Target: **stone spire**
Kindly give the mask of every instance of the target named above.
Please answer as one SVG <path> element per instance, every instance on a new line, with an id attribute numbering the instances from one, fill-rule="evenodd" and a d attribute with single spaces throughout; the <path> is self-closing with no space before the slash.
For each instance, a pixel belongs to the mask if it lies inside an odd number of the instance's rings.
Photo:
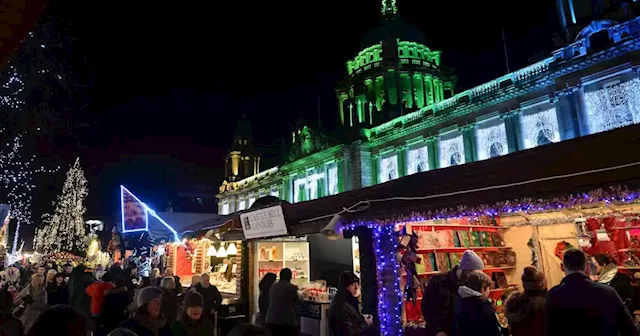
<path id="1" fill-rule="evenodd" d="M 391 16 L 397 13 L 396 0 L 382 0 L 382 4 L 381 11 L 383 17 L 390 16 Z"/>

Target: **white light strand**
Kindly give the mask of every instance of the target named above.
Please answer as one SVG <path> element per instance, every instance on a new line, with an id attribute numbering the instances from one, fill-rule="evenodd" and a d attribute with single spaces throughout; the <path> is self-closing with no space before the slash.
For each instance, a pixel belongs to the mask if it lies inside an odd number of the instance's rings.
<path id="1" fill-rule="evenodd" d="M 86 248 L 86 240 L 84 239 L 87 233 L 85 225 L 84 216 L 86 209 L 83 202 L 88 194 L 88 184 L 78 158 L 67 173 L 66 178 L 61 195 L 58 197 L 53 215 L 43 215 L 43 221 L 44 225 L 37 233 L 37 239 L 36 248 L 46 254 L 62 251 L 76 253 L 83 252 Z"/>
<path id="2" fill-rule="evenodd" d="M 463 135 L 458 132 L 456 136 L 445 139 L 441 138 L 439 142 L 440 158 L 440 167 L 444 168 L 461 164 L 464 164 L 466 161 L 464 149 L 464 142 Z"/>
<path id="3" fill-rule="evenodd" d="M 635 78 L 629 81 L 605 86 L 601 89 L 585 93 L 584 103 L 585 103 L 590 133 L 597 133 L 640 122 L 640 78 Z"/>
<path id="4" fill-rule="evenodd" d="M 0 191 L 6 195 L 11 208 L 10 213 L 11 217 L 16 223 L 16 231 L 12 246 L 12 251 L 16 252 L 19 239 L 20 226 L 24 225 L 28 225 L 32 223 L 31 216 L 32 212 L 31 208 L 32 194 L 35 189 L 33 182 L 33 178 L 40 173 L 55 173 L 58 169 L 46 169 L 42 167 L 33 168 L 34 164 L 35 156 L 28 158 L 23 158 L 22 154 L 23 150 L 23 135 L 19 134 L 0 147 Z M 4 130 L 0 130 L 0 138 L 5 134 Z"/>
<path id="5" fill-rule="evenodd" d="M 489 126 L 485 126 L 481 125 L 476 128 L 476 138 L 478 145 L 478 156 L 479 160 L 484 160 L 500 156 L 508 153 L 508 145 L 505 125 L 503 120 L 500 120 L 500 123 Z"/>
<path id="6" fill-rule="evenodd" d="M 527 149 L 550 143 L 555 143 L 560 141 L 560 136 L 557 115 L 555 107 L 534 113 L 524 114 L 521 117 L 520 122 L 523 135 L 525 148 Z"/>

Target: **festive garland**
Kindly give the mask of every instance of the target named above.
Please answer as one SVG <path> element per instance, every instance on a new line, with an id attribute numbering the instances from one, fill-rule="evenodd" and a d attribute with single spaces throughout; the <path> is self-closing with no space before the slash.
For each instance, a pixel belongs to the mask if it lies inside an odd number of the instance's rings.
<path id="1" fill-rule="evenodd" d="M 47 255 L 42 258 L 43 261 L 79 261 L 83 260 L 83 258 L 68 252 L 58 252 L 51 254 Z"/>
<path id="2" fill-rule="evenodd" d="M 534 213 L 554 212 L 563 209 L 575 208 L 602 202 L 609 204 L 614 204 L 618 205 L 640 203 L 640 190 L 631 190 L 621 187 L 610 187 L 608 190 L 598 189 L 585 193 L 547 199 L 522 198 L 495 203 L 494 205 L 483 205 L 475 207 L 461 206 L 422 213 L 418 212 L 413 212 L 405 216 L 398 216 L 376 221 L 377 225 L 382 225 L 431 220 L 440 220 L 450 218 L 455 218 L 468 217 L 476 219 L 482 216 L 493 216 L 501 214 L 516 214 L 520 212 L 524 212 L 529 214 Z"/>

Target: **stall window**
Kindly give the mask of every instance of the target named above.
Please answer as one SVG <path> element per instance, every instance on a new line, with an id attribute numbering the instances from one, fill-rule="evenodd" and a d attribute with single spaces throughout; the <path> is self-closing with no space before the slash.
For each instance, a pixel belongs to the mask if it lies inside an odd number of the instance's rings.
<path id="1" fill-rule="evenodd" d="M 476 127 L 477 154 L 479 160 L 483 160 L 497 157 L 508 154 L 508 146 L 506 129 L 503 118 L 496 118 L 489 121 L 483 122 Z"/>
<path id="2" fill-rule="evenodd" d="M 587 120 L 590 133 L 596 133 L 621 127 L 640 122 L 640 94 L 637 93 L 640 89 L 640 79 L 634 78 L 626 82 L 614 81 L 602 84 L 601 87 L 597 85 L 590 90 L 585 90 L 584 98 Z"/>
<path id="3" fill-rule="evenodd" d="M 409 149 L 407 152 L 407 174 L 409 175 L 417 173 L 426 171 L 429 169 L 428 164 L 428 146 L 424 145 L 417 148 Z"/>
<path id="4" fill-rule="evenodd" d="M 522 132 L 524 147 L 527 149 L 560 141 L 560 136 L 558 120 L 556 110 L 553 106 L 550 108 L 545 108 L 531 109 L 524 112 L 520 118 L 520 128 Z"/>
<path id="5" fill-rule="evenodd" d="M 327 171 L 328 171 L 328 194 L 330 195 L 334 195 L 338 193 L 339 192 L 338 179 L 338 168 L 336 163 L 330 165 Z"/>
<path id="6" fill-rule="evenodd" d="M 458 131 L 454 131 L 440 137 L 439 144 L 440 163 L 440 167 L 443 168 L 459 165 L 465 163 L 465 159 L 464 142 L 462 133 Z"/>
<path id="7" fill-rule="evenodd" d="M 398 155 L 395 154 L 379 159 L 379 182 L 382 183 L 398 178 L 398 161 L 397 156 Z"/>

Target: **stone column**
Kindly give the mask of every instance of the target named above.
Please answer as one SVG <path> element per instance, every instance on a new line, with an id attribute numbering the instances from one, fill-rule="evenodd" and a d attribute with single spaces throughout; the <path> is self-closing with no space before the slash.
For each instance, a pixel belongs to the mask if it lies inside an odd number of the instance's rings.
<path id="1" fill-rule="evenodd" d="M 438 154 L 437 137 L 435 136 L 431 136 L 433 137 L 430 137 L 426 140 L 428 148 L 428 154 L 429 170 L 439 169 L 439 165 Z"/>
<path id="2" fill-rule="evenodd" d="M 516 109 L 502 114 L 501 117 L 504 121 L 507 137 L 508 153 L 513 153 L 522 149 L 523 147 L 521 139 L 521 134 L 519 122 L 520 110 Z"/>
<path id="3" fill-rule="evenodd" d="M 379 168 L 379 154 L 374 154 L 376 155 L 371 155 L 370 165 L 371 169 L 371 180 L 370 178 L 371 183 L 369 185 L 374 185 L 379 183 L 379 178 L 378 174 Z"/>
<path id="4" fill-rule="evenodd" d="M 406 158 L 406 146 L 398 146 L 395 151 L 397 156 L 398 168 L 398 178 L 403 177 L 407 175 Z"/>
<path id="5" fill-rule="evenodd" d="M 345 119 L 344 110 L 344 102 L 348 99 L 348 95 L 344 92 L 340 92 L 338 95 L 338 99 L 340 116 L 340 120 L 342 125 L 344 126 L 346 121 L 349 119 Z"/>
<path id="6" fill-rule="evenodd" d="M 460 130 L 463 136 L 464 143 L 465 159 L 464 163 L 468 163 L 473 162 L 477 160 L 476 152 L 477 152 L 476 146 L 475 129 L 475 124 L 472 123 L 461 127 Z"/>
<path id="7" fill-rule="evenodd" d="M 336 161 L 337 173 L 337 185 L 338 193 L 340 193 L 346 191 L 345 187 L 347 184 L 345 180 L 346 175 L 344 174 L 346 162 L 341 158 Z"/>

